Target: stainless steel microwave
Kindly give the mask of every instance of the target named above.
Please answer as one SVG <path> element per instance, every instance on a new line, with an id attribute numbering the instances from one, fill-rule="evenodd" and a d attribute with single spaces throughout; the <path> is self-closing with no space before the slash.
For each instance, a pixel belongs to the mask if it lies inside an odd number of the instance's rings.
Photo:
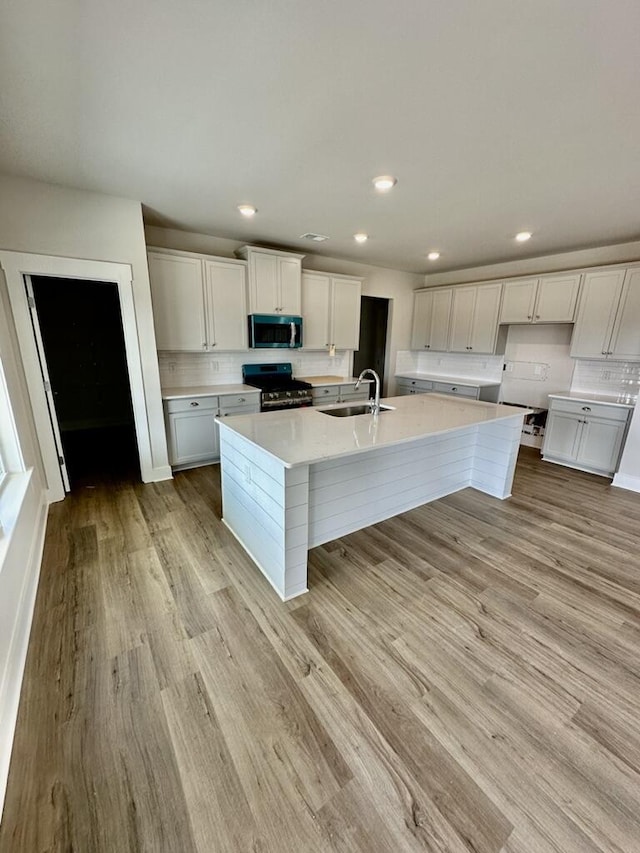
<path id="1" fill-rule="evenodd" d="M 249 347 L 254 348 L 298 348 L 302 346 L 302 317 L 298 316 L 250 314 L 248 318 L 249 322 Z"/>

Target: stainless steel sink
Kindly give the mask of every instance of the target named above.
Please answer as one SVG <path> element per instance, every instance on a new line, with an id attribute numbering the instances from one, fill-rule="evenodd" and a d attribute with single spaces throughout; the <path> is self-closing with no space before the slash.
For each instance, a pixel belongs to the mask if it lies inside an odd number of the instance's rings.
<path id="1" fill-rule="evenodd" d="M 371 408 L 369 404 L 359 404 L 357 405 L 349 405 L 328 409 L 320 409 L 321 413 L 335 417 L 348 417 L 367 414 L 371 414 Z M 392 407 L 382 405 L 380 408 L 380 414 L 394 409 Z"/>

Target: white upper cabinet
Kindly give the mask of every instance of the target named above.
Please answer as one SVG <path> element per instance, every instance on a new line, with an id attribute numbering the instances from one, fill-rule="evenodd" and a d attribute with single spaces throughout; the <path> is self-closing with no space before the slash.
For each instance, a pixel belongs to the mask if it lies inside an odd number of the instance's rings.
<path id="1" fill-rule="evenodd" d="M 634 360 L 640 359 L 640 269 L 618 269 L 593 272 L 585 275 L 579 309 L 573 336 L 570 355 L 579 358 Z"/>
<path id="2" fill-rule="evenodd" d="M 245 269 L 244 264 L 220 260 L 204 260 L 207 303 L 207 342 L 209 347 L 215 347 L 220 350 L 248 349 L 248 332 Z"/>
<path id="3" fill-rule="evenodd" d="M 501 283 L 462 286 L 453 288 L 453 299 L 449 350 L 453 352 L 493 353 L 495 348 L 498 322 L 498 314 L 502 287 Z"/>
<path id="4" fill-rule="evenodd" d="M 249 298 L 249 312 L 260 314 L 283 314 L 296 316 L 301 315 L 301 262 L 305 255 L 300 255 L 253 247 L 245 245 L 235 253 L 248 261 Z"/>
<path id="5" fill-rule="evenodd" d="M 417 291 L 414 295 L 414 310 L 411 343 L 411 349 L 427 349 L 433 351 L 447 351 L 453 292 L 452 288 L 435 288 L 430 290 Z"/>
<path id="6" fill-rule="evenodd" d="M 148 260 L 157 350 L 174 351 L 196 351 L 207 350 L 207 341 L 202 261 L 198 258 L 149 252 Z"/>
<path id="7" fill-rule="evenodd" d="M 578 272 L 567 275 L 555 276 L 546 276 L 539 278 L 521 279 L 504 282 L 502 302 L 500 313 L 500 323 L 506 324 L 525 323 L 551 323 L 556 322 L 573 323 L 581 276 Z"/>
<path id="8" fill-rule="evenodd" d="M 247 317 L 245 263 L 234 259 L 210 258 L 203 256 L 162 252 L 152 249 L 148 254 L 149 269 L 157 349 L 171 351 L 241 350 L 247 348 Z"/>
<path id="9" fill-rule="evenodd" d="M 310 271 L 304 271 L 302 277 L 303 345 L 305 349 L 323 349 L 333 346 L 337 349 L 357 350 L 359 345 L 360 311 L 362 280 L 358 278 Z"/>

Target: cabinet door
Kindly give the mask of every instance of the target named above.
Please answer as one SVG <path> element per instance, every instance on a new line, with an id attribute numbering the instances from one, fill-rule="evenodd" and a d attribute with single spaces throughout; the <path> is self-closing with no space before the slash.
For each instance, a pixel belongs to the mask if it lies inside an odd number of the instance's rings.
<path id="1" fill-rule="evenodd" d="M 431 313 L 428 324 L 428 349 L 435 351 L 446 352 L 449 340 L 449 329 L 451 317 L 453 291 L 451 288 L 434 290 L 431 308 Z"/>
<path id="2" fill-rule="evenodd" d="M 215 347 L 219 350 L 243 350 L 248 348 L 248 332 L 245 275 L 245 268 L 243 264 L 218 261 L 204 261 L 207 296 L 207 340 L 209 347 Z"/>
<path id="3" fill-rule="evenodd" d="M 316 406 L 326 405 L 337 402 L 339 397 L 340 385 L 333 385 L 331 386 L 316 386 L 312 388 L 312 393 L 313 405 Z"/>
<path id="4" fill-rule="evenodd" d="M 274 314 L 279 312 L 279 281 L 278 256 L 254 251 L 249 256 L 250 313 L 257 313 Z"/>
<path id="5" fill-rule="evenodd" d="M 410 348 L 414 350 L 426 348 L 430 348 L 430 329 L 433 301 L 433 291 L 418 291 L 414 293 L 413 319 Z"/>
<path id="6" fill-rule="evenodd" d="M 498 316 L 502 287 L 500 283 L 481 285 L 476 288 L 476 298 L 470 337 L 469 342 L 469 351 L 476 353 L 494 353 L 498 322 Z"/>
<path id="7" fill-rule="evenodd" d="M 168 414 L 170 462 L 173 465 L 181 465 L 190 463 L 216 459 L 219 455 L 219 445 L 218 432 L 215 422 L 216 410 L 209 410 L 204 412 L 190 411 Z"/>
<path id="8" fill-rule="evenodd" d="M 154 253 L 149 253 L 148 259 L 156 342 L 157 349 L 171 351 L 201 351 L 206 348 L 205 307 L 202 264 L 200 259 Z"/>
<path id="9" fill-rule="evenodd" d="M 476 295 L 476 286 L 470 287 L 457 287 L 453 289 L 451 329 L 448 349 L 453 352 L 469 352 L 471 333 Z"/>
<path id="10" fill-rule="evenodd" d="M 538 288 L 538 295 L 534 313 L 534 322 L 561 322 L 570 323 L 574 320 L 581 276 L 577 274 L 563 276 L 546 276 L 541 278 Z"/>
<path id="11" fill-rule="evenodd" d="M 330 302 L 331 280 L 329 275 L 318 273 L 310 273 L 304 272 L 302 276 L 302 306 L 303 328 L 302 335 L 304 349 L 324 349 L 330 346 L 329 316 L 330 312 Z"/>
<path id="12" fill-rule="evenodd" d="M 530 323 L 534 318 L 534 310 L 538 288 L 538 279 L 524 279 L 505 282 L 503 292 L 500 319 L 500 323 Z"/>
<path id="13" fill-rule="evenodd" d="M 582 465 L 612 475 L 616 471 L 626 425 L 623 421 L 604 418 L 595 418 L 591 416 L 584 420 L 577 453 L 577 461 Z"/>
<path id="14" fill-rule="evenodd" d="M 625 275 L 625 269 L 614 271 L 600 271 L 585 274 L 578 313 L 572 338 L 570 356 L 576 358 L 580 357 L 601 359 L 608 354 L 617 309 Z"/>
<path id="15" fill-rule="evenodd" d="M 640 359 L 640 269 L 632 269 L 627 272 L 615 322 L 611 344 L 609 349 L 613 357 L 631 361 Z"/>
<path id="16" fill-rule="evenodd" d="M 543 455 L 568 461 L 575 461 L 577 456 L 579 436 L 582 428 L 582 420 L 580 416 L 562 412 L 555 412 L 551 410 L 546 424 L 543 451 Z"/>
<path id="17" fill-rule="evenodd" d="M 279 313 L 296 316 L 301 315 L 301 260 L 294 258 L 286 258 L 276 257 L 277 262 L 279 291 L 279 302 L 277 306 Z"/>
<path id="18" fill-rule="evenodd" d="M 359 350 L 360 322 L 361 291 L 362 285 L 361 281 L 348 278 L 332 277 L 331 342 L 337 349 Z"/>

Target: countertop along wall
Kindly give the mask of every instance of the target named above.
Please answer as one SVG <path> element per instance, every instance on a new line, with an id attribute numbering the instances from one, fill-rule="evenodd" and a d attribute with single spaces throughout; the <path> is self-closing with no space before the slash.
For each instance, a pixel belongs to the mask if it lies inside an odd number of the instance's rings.
<path id="1" fill-rule="evenodd" d="M 413 291 L 424 284 L 424 276 L 381 267 L 308 253 L 302 261 L 303 270 L 314 270 L 363 277 L 363 295 L 390 299 L 390 305 L 385 374 L 385 393 L 392 396 L 395 392 L 395 365 L 398 350 L 406 349 L 409 343 L 413 308 Z M 147 245 L 164 248 L 197 252 L 233 258 L 238 247 L 246 245 L 248 241 L 237 241 L 200 234 L 150 226 L 145 226 Z M 333 369 L 328 354 L 321 373 L 340 373 L 340 369 Z M 317 360 L 321 354 L 296 353 L 295 358 Z M 292 251 L 300 252 L 299 247 Z M 251 245 L 259 245 L 254 241 Z"/>
<path id="2" fill-rule="evenodd" d="M 640 240 L 621 244 L 524 259 L 516 259 L 496 264 L 444 272 L 435 272 L 425 275 L 422 286 L 434 286 L 502 279 L 526 275 L 544 274 L 617 263 L 636 262 L 640 259 Z M 640 492 L 640 406 L 636 405 L 632 418 L 619 470 L 612 484 Z M 588 373 L 596 375 L 600 367 L 606 367 L 604 362 L 575 359 L 572 387 L 576 384 L 583 385 Z M 607 362 L 607 374 L 611 372 L 611 364 Z"/>

